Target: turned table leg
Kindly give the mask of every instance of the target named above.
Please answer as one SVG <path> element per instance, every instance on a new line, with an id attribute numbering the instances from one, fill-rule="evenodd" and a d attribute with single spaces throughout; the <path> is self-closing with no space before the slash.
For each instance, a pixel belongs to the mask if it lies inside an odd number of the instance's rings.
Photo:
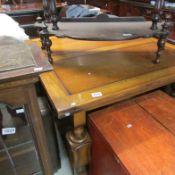
<path id="1" fill-rule="evenodd" d="M 53 63 L 53 59 L 51 55 L 52 52 L 51 49 L 52 42 L 50 38 L 49 39 L 49 35 L 46 35 L 45 38 L 45 44 L 48 56 L 48 61 L 51 63 Z"/>
<path id="2" fill-rule="evenodd" d="M 162 34 L 158 40 L 157 45 L 158 48 L 156 54 L 156 60 L 155 58 L 154 63 L 158 64 L 159 62 L 160 64 L 160 60 L 161 52 L 164 50 L 166 41 L 166 36 L 163 35 Z"/>
<path id="3" fill-rule="evenodd" d="M 161 53 L 165 48 L 165 44 L 169 33 L 169 29 L 171 26 L 171 21 L 170 23 L 171 15 L 167 14 L 165 17 L 165 21 L 163 25 L 162 26 L 162 34 L 160 34 L 157 44 L 158 48 L 156 54 L 156 60 L 155 58 L 154 63 L 156 63 L 156 64 L 160 62 L 160 59 Z"/>
<path id="4" fill-rule="evenodd" d="M 66 135 L 66 138 L 68 142 L 69 152 L 69 154 L 74 172 L 75 173 L 78 175 L 87 175 L 87 171 L 86 167 L 89 163 L 90 159 L 90 152 L 91 140 L 89 135 L 86 129 L 85 130 L 86 118 L 86 114 L 83 110 L 83 112 L 75 113 L 73 117 L 74 129 L 73 131 L 69 131 Z"/>
<path id="5" fill-rule="evenodd" d="M 41 48 L 47 51 L 48 59 L 49 62 L 52 63 L 53 63 L 53 59 L 51 54 L 52 54 L 51 48 L 52 44 L 52 42 L 50 38 L 51 34 L 49 34 L 47 27 L 47 26 L 45 23 L 44 26 L 43 26 L 41 31 L 38 32 L 40 37 L 41 43 L 42 44 Z"/>
<path id="6" fill-rule="evenodd" d="M 44 50 L 46 49 L 45 42 L 45 37 L 44 36 L 40 36 L 41 44 L 42 44 L 41 49 Z"/>

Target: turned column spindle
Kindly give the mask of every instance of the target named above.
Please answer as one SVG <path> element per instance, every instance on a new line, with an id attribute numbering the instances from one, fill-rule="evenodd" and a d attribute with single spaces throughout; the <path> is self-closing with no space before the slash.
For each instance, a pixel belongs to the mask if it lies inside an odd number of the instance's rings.
<path id="1" fill-rule="evenodd" d="M 45 44 L 45 38 L 40 32 L 43 28 L 42 27 L 38 27 L 37 32 L 40 37 L 41 43 L 42 44 L 41 47 L 43 51 L 46 47 Z M 36 19 L 37 23 L 41 24 L 42 22 L 42 17 L 38 16 Z"/>
<path id="2" fill-rule="evenodd" d="M 52 60 L 51 53 L 52 53 L 51 50 L 52 41 L 51 40 L 49 37 L 50 37 L 50 35 L 47 28 L 49 28 L 45 25 L 43 28 L 43 30 L 41 32 L 41 39 L 43 36 L 43 43 L 44 41 L 43 45 L 45 48 L 47 52 L 48 56 L 48 61 L 51 63 L 53 63 L 53 58 Z"/>
<path id="3" fill-rule="evenodd" d="M 164 0 L 157 0 L 155 4 L 155 6 L 152 18 L 152 24 L 151 29 L 153 30 L 157 30 L 158 28 L 158 26 L 157 25 L 160 20 L 161 10 L 164 5 Z"/>
<path id="4" fill-rule="evenodd" d="M 165 21 L 163 25 L 162 26 L 162 33 L 160 35 L 157 43 L 158 49 L 156 53 L 156 60 L 155 58 L 154 63 L 156 63 L 156 64 L 160 62 L 160 60 L 161 52 L 165 49 L 165 45 L 169 32 L 169 30 L 171 26 L 171 22 L 170 19 L 171 21 L 171 16 L 170 14 L 166 14 L 165 19 Z"/>
<path id="5" fill-rule="evenodd" d="M 43 10 L 45 21 L 46 23 L 50 22 L 50 17 L 49 8 L 49 4 L 48 0 L 43 0 Z"/>
<path id="6" fill-rule="evenodd" d="M 57 25 L 58 19 L 58 15 L 56 5 L 56 1 L 55 0 L 51 0 L 50 5 L 51 19 L 51 21 L 53 25 L 52 29 L 54 30 L 58 30 L 59 29 Z"/>

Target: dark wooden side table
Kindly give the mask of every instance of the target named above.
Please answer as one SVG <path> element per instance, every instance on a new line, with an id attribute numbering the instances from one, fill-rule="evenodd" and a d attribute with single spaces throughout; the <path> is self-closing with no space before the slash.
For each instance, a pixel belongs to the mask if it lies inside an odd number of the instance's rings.
<path id="1" fill-rule="evenodd" d="M 41 167 L 42 165 L 43 174 L 48 175 L 53 175 L 50 157 L 48 151 L 48 149 L 45 136 L 44 129 L 40 112 L 37 101 L 37 98 L 35 88 L 35 83 L 39 81 L 38 75 L 42 72 L 45 71 L 51 70 L 52 68 L 40 51 L 36 46 L 32 46 L 31 49 L 35 63 L 35 65 L 33 66 L 26 66 L 25 68 L 13 69 L 6 71 L 1 71 L 2 66 L 0 69 L 0 103 L 3 103 L 11 105 L 15 105 L 19 106 L 24 105 L 27 116 L 27 119 L 31 128 L 34 139 L 39 156 Z M 2 118 L 2 115 L 0 111 L 0 118 Z M 3 42 L 1 43 L 0 41 L 0 46 L 2 46 Z"/>

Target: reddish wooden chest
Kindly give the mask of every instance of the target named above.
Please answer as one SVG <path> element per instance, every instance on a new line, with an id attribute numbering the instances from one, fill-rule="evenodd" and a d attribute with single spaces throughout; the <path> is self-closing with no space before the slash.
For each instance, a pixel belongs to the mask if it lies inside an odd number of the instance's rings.
<path id="1" fill-rule="evenodd" d="M 92 138 L 92 159 L 90 165 L 90 175 L 175 175 L 175 99 L 160 91 L 157 91 L 152 93 L 148 94 L 120 103 L 114 105 L 98 111 L 96 111 L 90 114 L 88 125 L 90 134 Z"/>

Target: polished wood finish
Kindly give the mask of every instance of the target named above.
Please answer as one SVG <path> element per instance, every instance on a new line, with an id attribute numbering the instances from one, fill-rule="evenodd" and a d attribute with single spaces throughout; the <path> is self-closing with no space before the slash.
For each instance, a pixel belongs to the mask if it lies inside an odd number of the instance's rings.
<path id="1" fill-rule="evenodd" d="M 174 99 L 169 97 L 167 94 L 160 92 L 162 91 L 156 91 L 158 92 L 147 94 L 147 95 L 136 98 L 136 102 L 143 108 L 147 109 L 147 110 L 153 118 L 163 125 L 173 134 L 175 133 L 175 118 L 174 120 L 175 109 L 174 107 L 175 103 Z"/>
<path id="2" fill-rule="evenodd" d="M 89 175 L 107 175 L 105 174 L 114 175 L 129 175 L 127 171 L 121 165 L 120 161 L 116 155 L 115 155 L 106 141 L 105 141 L 103 136 L 97 132 L 96 128 L 89 124 L 89 126 L 88 126 L 91 139 L 92 139 L 91 152 L 91 157 Z"/>
<path id="3" fill-rule="evenodd" d="M 74 131 L 70 132 L 73 137 L 73 141 L 77 139 L 74 133 L 82 135 L 85 130 L 84 116 L 85 112 L 123 100 L 160 87 L 166 85 L 175 81 L 175 61 L 173 58 L 175 53 L 173 45 L 167 44 L 165 51 L 162 56 L 160 64 L 156 65 L 152 63 L 154 59 L 156 48 L 156 39 L 139 39 L 128 41 L 102 42 L 74 40 L 63 38 L 58 38 L 52 37 L 53 63 L 54 71 L 40 75 L 41 81 L 46 90 L 52 104 L 57 112 L 58 118 L 68 117 L 73 115 Z M 74 148 L 70 138 L 70 136 L 68 140 L 71 156 Z M 88 160 L 87 154 L 79 155 L 78 160 Z M 96 97 L 91 96 L 96 92 L 100 92 L 100 96 Z M 35 39 L 34 42 L 41 46 L 39 39 Z M 86 161 L 82 167 L 82 170 L 86 164 Z"/>
<path id="4" fill-rule="evenodd" d="M 74 112 L 84 110 L 89 110 L 128 98 L 146 91 L 160 87 L 175 81 L 175 77 L 174 73 L 175 69 L 175 60 L 173 59 L 174 51 L 174 46 L 167 44 L 166 49 L 162 56 L 160 65 L 154 65 L 150 60 L 154 60 L 154 56 L 156 48 L 155 44 L 156 40 L 152 39 L 137 39 L 132 41 L 114 42 L 96 42 L 82 41 L 67 39 L 58 39 L 52 38 L 53 44 L 53 48 L 54 64 L 53 62 L 54 72 L 45 73 L 41 75 L 41 80 L 48 94 L 60 117 L 64 117 L 65 112 Z M 101 91 L 102 96 L 96 98 L 92 97 L 92 93 Z"/>
<path id="5" fill-rule="evenodd" d="M 166 94 L 160 91 L 158 91 L 124 102 L 122 102 L 90 114 L 90 131 L 92 139 L 92 158 L 91 175 L 104 175 L 108 174 L 113 175 L 159 175 L 164 174 L 169 175 L 173 175 L 175 171 L 174 162 L 175 164 L 175 133 L 172 127 L 175 122 L 174 107 L 172 108 L 175 104 L 175 100 Z"/>
<path id="6" fill-rule="evenodd" d="M 39 79 L 38 75 L 42 72 L 47 71 L 52 69 L 48 62 L 44 58 L 39 49 L 38 50 L 36 46 L 33 49 L 33 55 L 36 60 L 37 64 L 37 66 L 42 67 L 42 71 L 38 72 L 34 72 L 34 67 L 32 68 L 21 69 L 3 72 L 4 73 L 0 73 L 0 101 L 1 103 L 5 103 L 11 105 L 15 105 L 20 106 L 24 105 L 25 107 L 26 112 L 28 121 L 31 127 L 39 156 L 41 163 L 42 168 L 43 166 L 43 173 L 47 175 L 51 175 L 53 174 L 51 162 L 49 154 L 45 136 L 45 133 L 41 116 L 37 101 L 37 97 L 35 89 L 35 83 L 39 81 Z"/>
<path id="7" fill-rule="evenodd" d="M 73 121 L 74 127 L 77 127 L 82 126 L 86 124 L 86 115 L 85 111 L 81 111 L 83 112 L 76 113 L 74 116 Z"/>

